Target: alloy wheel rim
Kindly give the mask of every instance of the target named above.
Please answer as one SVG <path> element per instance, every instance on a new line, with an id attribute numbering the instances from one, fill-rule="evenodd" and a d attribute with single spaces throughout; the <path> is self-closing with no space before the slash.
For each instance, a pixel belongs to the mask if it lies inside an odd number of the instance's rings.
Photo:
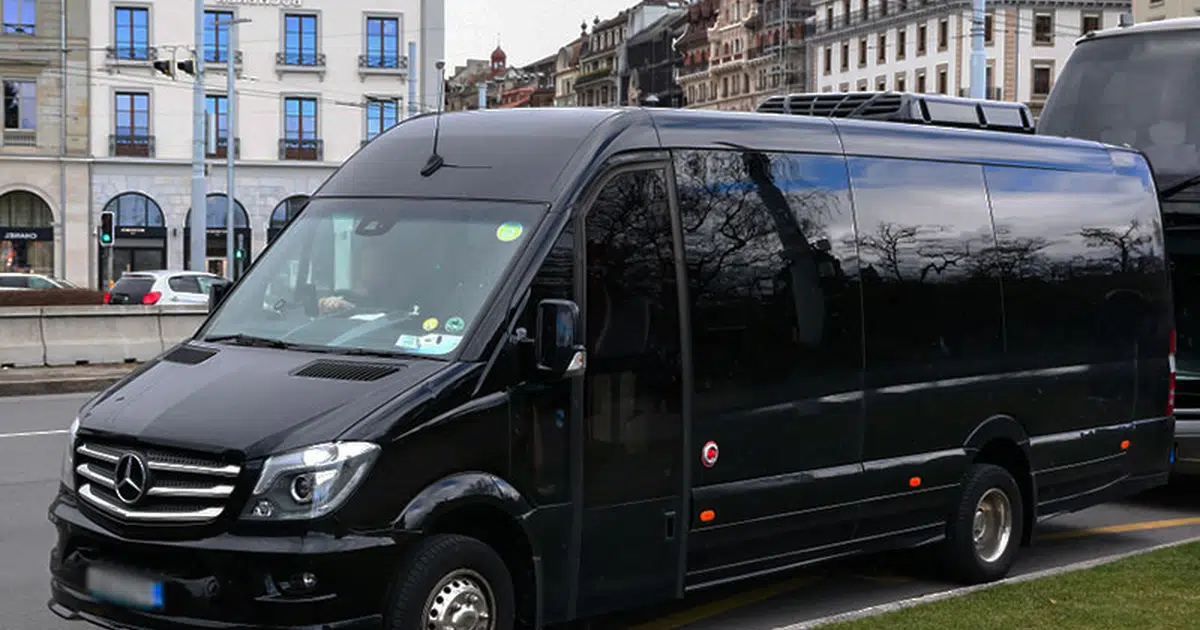
<path id="1" fill-rule="evenodd" d="M 978 501 L 973 519 L 972 532 L 976 554 L 984 563 L 992 563 L 998 560 L 1008 548 L 1012 533 L 1013 525 L 1012 506 L 1007 494 L 997 488 L 990 488 Z"/>

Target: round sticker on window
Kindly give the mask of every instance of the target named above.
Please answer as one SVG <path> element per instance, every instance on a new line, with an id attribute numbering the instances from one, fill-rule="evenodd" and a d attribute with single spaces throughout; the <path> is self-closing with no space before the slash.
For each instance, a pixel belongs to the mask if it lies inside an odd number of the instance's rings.
<path id="1" fill-rule="evenodd" d="M 506 222 L 497 229 L 496 235 L 498 239 L 503 242 L 511 242 L 520 237 L 523 231 L 523 227 L 520 223 L 514 222 Z"/>
<path id="2" fill-rule="evenodd" d="M 428 332 L 432 332 L 438 327 L 439 321 L 437 318 L 432 317 L 424 320 L 422 327 L 424 331 Z"/>
<path id="3" fill-rule="evenodd" d="M 452 317 L 446 321 L 445 326 L 446 332 L 454 334 L 461 332 L 465 327 L 465 321 L 459 317 Z"/>

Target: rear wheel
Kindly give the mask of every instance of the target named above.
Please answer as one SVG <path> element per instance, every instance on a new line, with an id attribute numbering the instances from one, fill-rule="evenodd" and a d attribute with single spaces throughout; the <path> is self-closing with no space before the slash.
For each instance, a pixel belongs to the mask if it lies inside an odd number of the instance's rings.
<path id="1" fill-rule="evenodd" d="M 942 546 L 943 564 L 948 573 L 956 580 L 970 584 L 994 581 L 1007 575 L 1013 564 L 1022 538 L 1024 520 L 1022 496 L 1018 484 L 1005 468 L 989 464 L 976 464 L 968 470 L 959 501 L 947 521 L 946 538 Z"/>
<path id="2" fill-rule="evenodd" d="M 515 603 L 513 584 L 506 565 L 497 553 L 479 540 L 459 535 L 436 535 L 419 541 L 401 565 L 393 592 L 388 627 L 394 630 L 513 630 Z"/>

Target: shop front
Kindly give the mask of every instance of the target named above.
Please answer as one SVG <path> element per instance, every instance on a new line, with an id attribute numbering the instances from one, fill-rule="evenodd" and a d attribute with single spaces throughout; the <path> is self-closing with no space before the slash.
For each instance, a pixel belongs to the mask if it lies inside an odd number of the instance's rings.
<path id="1" fill-rule="evenodd" d="M 115 197 L 105 205 L 104 210 L 114 212 L 116 231 L 113 247 L 99 249 L 99 286 L 110 286 L 126 272 L 158 270 L 165 269 L 167 265 L 167 232 L 163 212 L 157 202 L 142 193 L 128 192 Z"/>
<path id="2" fill-rule="evenodd" d="M 17 189 L 0 196 L 0 271 L 32 273 L 54 276 L 55 266 L 55 239 L 53 213 L 45 201 L 34 193 Z"/>
<path id="3" fill-rule="evenodd" d="M 237 280 L 249 265 L 252 236 L 248 215 L 242 204 L 234 198 L 234 227 L 235 267 L 233 276 L 226 275 L 227 255 L 227 195 L 220 193 L 212 193 L 207 196 L 206 221 L 206 242 L 205 271 L 222 276 L 230 277 Z M 191 211 L 189 208 L 184 225 L 184 268 L 191 271 Z"/>

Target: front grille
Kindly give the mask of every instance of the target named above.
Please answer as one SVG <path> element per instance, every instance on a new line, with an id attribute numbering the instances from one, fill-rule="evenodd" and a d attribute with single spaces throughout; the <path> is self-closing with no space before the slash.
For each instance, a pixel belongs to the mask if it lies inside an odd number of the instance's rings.
<path id="1" fill-rule="evenodd" d="M 117 520 L 132 523 L 201 524 L 213 521 L 222 515 L 233 492 L 241 468 L 212 458 L 157 449 L 137 449 L 85 441 L 77 444 L 75 455 L 76 484 L 79 496 L 91 506 Z"/>

